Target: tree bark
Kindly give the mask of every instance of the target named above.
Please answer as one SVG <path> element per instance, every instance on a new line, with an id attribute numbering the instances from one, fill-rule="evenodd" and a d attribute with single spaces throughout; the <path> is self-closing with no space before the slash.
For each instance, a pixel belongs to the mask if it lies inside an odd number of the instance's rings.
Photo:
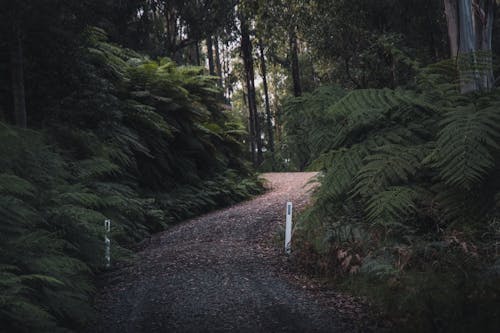
<path id="1" fill-rule="evenodd" d="M 260 121 L 257 108 L 256 101 L 254 70 L 252 46 L 249 31 L 248 24 L 243 13 L 240 13 L 241 31 L 241 48 L 245 71 L 245 76 L 247 91 L 249 115 L 249 122 L 250 138 L 255 144 L 257 151 L 256 157 L 253 149 L 252 154 L 254 166 L 260 165 L 263 159 L 262 152 L 262 142 L 260 126 Z"/>
<path id="2" fill-rule="evenodd" d="M 477 14 L 481 15 L 480 19 L 477 21 L 481 22 L 481 33 L 479 37 L 479 48 L 482 54 L 480 55 L 483 59 L 485 68 L 484 69 L 485 72 L 482 78 L 481 87 L 482 85 L 483 89 L 489 90 L 493 88 L 495 79 L 494 78 L 493 68 L 492 49 L 492 36 L 494 20 L 495 6 L 496 5 L 495 0 L 486 0 L 483 4 L 483 9 Z"/>
<path id="3" fill-rule="evenodd" d="M 166 45 L 165 45 L 167 53 L 171 58 L 175 58 L 177 51 L 177 42 L 178 28 L 177 23 L 178 15 L 176 10 L 173 4 L 169 0 L 166 4 L 164 16 L 165 14 L 165 23 L 166 41 Z"/>
<path id="4" fill-rule="evenodd" d="M 189 40 L 193 40 L 193 43 L 187 46 L 187 49 L 185 53 L 186 55 L 187 61 L 185 62 L 189 65 L 192 65 L 199 66 L 200 61 L 199 60 L 199 47 L 198 42 L 196 39 L 192 38 L 188 38 Z"/>
<path id="5" fill-rule="evenodd" d="M 202 65 L 200 63 L 200 48 L 199 41 L 196 41 L 195 47 L 196 61 L 196 65 L 198 66 Z"/>
<path id="6" fill-rule="evenodd" d="M 20 25 L 15 17 L 12 22 L 12 31 L 9 48 L 10 48 L 10 56 L 11 78 L 12 89 L 14 110 L 15 124 L 20 127 L 25 128 L 27 127 L 27 119 L 25 95 L 24 77 L 23 58 L 23 54 L 22 35 Z"/>
<path id="7" fill-rule="evenodd" d="M 275 152 L 274 144 L 274 140 L 272 120 L 271 112 L 270 107 L 269 95 L 267 79 L 267 70 L 265 57 L 263 44 L 261 40 L 259 40 L 260 58 L 262 76 L 264 92 L 265 102 L 266 119 L 267 131 L 269 146 L 271 153 L 272 151 L 272 157 L 274 161 L 274 150 Z"/>
<path id="8" fill-rule="evenodd" d="M 459 53 L 458 66 L 460 73 L 461 93 L 467 93 L 479 90 L 479 75 L 477 71 L 476 46 L 476 31 L 473 17 L 472 4 L 472 0 L 458 0 L 459 32 Z"/>
<path id="9" fill-rule="evenodd" d="M 207 51 L 207 55 L 209 67 L 209 71 L 210 75 L 215 75 L 214 62 L 213 45 L 211 36 L 208 36 L 206 40 Z"/>
<path id="10" fill-rule="evenodd" d="M 457 0 L 444 0 L 445 14 L 447 22 L 448 34 L 450 46 L 450 57 L 455 57 L 458 55 L 459 27 L 458 15 Z"/>
<path id="11" fill-rule="evenodd" d="M 301 83 L 299 63 L 298 54 L 298 43 L 295 28 L 289 32 L 289 44 L 291 57 L 292 73 L 293 84 L 294 96 L 297 97 L 302 95 L 302 88 Z"/>
<path id="12" fill-rule="evenodd" d="M 227 104 L 231 104 L 230 103 L 232 92 L 232 86 L 230 80 L 229 73 L 230 71 L 229 66 L 229 62 L 228 58 L 230 58 L 227 54 L 227 43 L 225 42 L 226 43 L 222 43 L 222 61 L 223 79 L 223 83 L 225 99 Z"/>
<path id="13" fill-rule="evenodd" d="M 255 133 L 252 114 L 251 116 L 250 112 L 250 108 L 247 109 L 249 109 L 249 123 L 248 121 L 249 127 L 248 140 L 249 148 L 251 155 L 252 164 L 256 166 L 256 152 L 255 137 L 254 133 Z M 243 93 L 243 106 L 248 107 L 248 94 L 244 92 Z"/>
<path id="14" fill-rule="evenodd" d="M 214 39 L 215 60 L 215 69 L 216 75 L 219 77 L 218 82 L 221 89 L 223 86 L 222 75 L 221 60 L 219 46 L 219 40 L 217 36 L 215 36 Z"/>
<path id="15" fill-rule="evenodd" d="M 495 0 L 445 0 L 445 12 L 448 24 L 448 32 L 450 40 L 450 49 L 452 56 L 456 50 L 460 80 L 460 88 L 462 93 L 467 93 L 477 91 L 487 91 L 493 88 L 494 84 L 494 80 L 492 62 L 492 50 L 491 45 L 495 6 Z"/>

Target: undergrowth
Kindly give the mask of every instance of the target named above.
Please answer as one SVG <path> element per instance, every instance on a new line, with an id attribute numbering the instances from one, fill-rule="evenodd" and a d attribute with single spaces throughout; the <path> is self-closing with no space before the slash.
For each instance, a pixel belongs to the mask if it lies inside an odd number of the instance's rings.
<path id="1" fill-rule="evenodd" d="M 177 67 L 170 59 L 151 60 L 107 42 L 103 31 L 90 28 L 82 38 L 83 44 L 75 64 L 79 89 L 48 107 L 50 117 L 39 130 L 22 130 L 0 122 L 0 332 L 60 332 L 79 329 L 91 320 L 94 314 L 90 304 L 94 293 L 93 276 L 104 268 L 104 219 L 112 219 L 112 261 L 130 258 L 130 246 L 150 233 L 165 229 L 173 223 L 253 196 L 262 190 L 262 184 L 246 165 L 240 141 L 245 133 L 242 126 L 230 112 L 224 111 L 215 78 L 205 75 L 200 67 Z"/>
<path id="2" fill-rule="evenodd" d="M 321 171 L 321 185 L 316 194 L 314 205 L 301 216 L 295 235 L 296 261 L 315 274 L 329 277 L 352 292 L 369 297 L 395 319 L 398 331 L 419 332 L 493 332 L 500 326 L 500 260 L 498 249 L 500 230 L 498 221 L 500 186 L 498 175 L 500 159 L 500 117 L 499 90 L 464 95 L 460 93 L 460 83 L 453 61 L 445 61 L 422 69 L 413 84 L 402 88 L 357 90 L 338 94 L 338 88 L 328 88 L 331 96 L 339 96 L 325 108 L 316 97 L 320 92 L 293 100 L 288 105 L 288 122 L 297 123 L 296 119 L 311 119 L 304 122 L 314 124 L 314 130 L 302 127 L 301 131 L 311 133 L 307 138 L 308 145 L 294 152 L 298 165 L 306 162 L 309 168 Z M 289 135 L 291 140 L 300 134 L 293 126 Z"/>

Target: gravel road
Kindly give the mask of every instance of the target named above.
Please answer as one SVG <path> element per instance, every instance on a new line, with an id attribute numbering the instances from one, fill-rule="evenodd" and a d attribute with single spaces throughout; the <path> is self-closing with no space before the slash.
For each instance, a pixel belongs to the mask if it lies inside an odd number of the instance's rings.
<path id="1" fill-rule="evenodd" d="M 331 292 L 321 292 L 310 290 L 303 282 L 297 282 L 287 268 L 281 245 L 277 240 L 277 231 L 283 229 L 286 201 L 294 202 L 294 212 L 304 207 L 310 198 L 310 190 L 313 185 L 308 182 L 314 177 L 315 173 L 272 173 L 262 175 L 267 180 L 268 192 L 252 200 L 184 222 L 151 238 L 139 253 L 137 261 L 125 267 L 117 268 L 105 274 L 96 304 L 99 314 L 98 321 L 88 328 L 88 332 L 303 332 L 348 332 L 363 331 L 351 312 L 358 307 L 350 297 Z"/>

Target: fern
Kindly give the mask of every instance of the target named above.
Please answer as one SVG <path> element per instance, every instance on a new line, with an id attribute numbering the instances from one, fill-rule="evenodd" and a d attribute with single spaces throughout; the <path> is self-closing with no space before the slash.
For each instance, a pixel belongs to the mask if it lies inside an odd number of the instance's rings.
<path id="1" fill-rule="evenodd" d="M 317 165 L 322 165 L 322 168 L 326 169 L 327 173 L 324 179 L 325 186 L 323 188 L 326 196 L 331 200 L 335 200 L 341 196 L 346 194 L 353 186 L 356 175 L 363 164 L 363 160 L 368 153 L 368 150 L 363 145 L 355 145 L 348 149 L 341 149 L 324 155 L 314 162 Z"/>
<path id="2" fill-rule="evenodd" d="M 356 184 L 353 188 L 353 195 L 357 195 L 367 197 L 374 195 L 387 188 L 387 186 L 408 183 L 415 176 L 421 167 L 421 162 L 426 155 L 431 151 L 424 146 L 404 146 L 391 144 L 382 146 L 374 150 L 373 154 L 366 157 L 364 161 L 364 165 L 359 171 L 355 179 Z"/>
<path id="3" fill-rule="evenodd" d="M 35 190 L 34 186 L 24 179 L 21 178 L 14 175 L 8 174 L 0 174 L 0 193 L 13 195 L 17 197 L 24 197 L 31 198 L 35 195 Z"/>
<path id="4" fill-rule="evenodd" d="M 129 247 L 152 232 L 167 228 L 170 224 L 224 205 L 240 201 L 260 192 L 263 186 L 247 166 L 241 141 L 245 133 L 239 118 L 222 106 L 215 78 L 205 76 L 201 68 L 181 68 L 169 59 L 150 61 L 143 56 L 109 43 L 103 30 L 90 28 L 86 31 L 84 41 L 75 63 L 74 74 L 80 80 L 75 91 L 53 105 L 47 129 L 38 131 L 16 129 L 0 123 L 0 262 L 0 330 L 28 332 L 50 332 L 78 329 L 92 318 L 91 299 L 95 291 L 92 276 L 103 268 L 103 219 L 112 218 L 113 259 L 122 260 L 132 257 Z"/>
<path id="5" fill-rule="evenodd" d="M 437 144 L 438 160 L 435 164 L 446 183 L 455 186 L 468 190 L 482 182 L 487 174 L 495 168 L 495 161 L 494 152 L 500 148 L 497 142 L 500 136 L 500 103 L 490 97 L 480 99 L 467 105 L 457 106 L 446 113 L 441 123 L 442 129 L 439 133 Z"/>
<path id="6" fill-rule="evenodd" d="M 384 225 L 395 225 L 404 226 L 408 218 L 414 218 L 418 210 L 417 201 L 421 199 L 422 195 L 418 190 L 405 186 L 392 186 L 371 196 L 366 205 L 366 217 L 369 222 Z"/>

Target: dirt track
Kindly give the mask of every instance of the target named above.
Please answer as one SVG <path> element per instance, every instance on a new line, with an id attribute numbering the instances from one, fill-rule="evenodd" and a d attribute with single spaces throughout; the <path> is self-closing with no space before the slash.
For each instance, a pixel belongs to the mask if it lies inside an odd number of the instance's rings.
<path id="1" fill-rule="evenodd" d="M 294 204 L 294 213 L 308 202 L 310 185 L 306 185 L 315 173 L 276 173 L 264 175 L 270 189 L 267 193 L 252 200 L 187 221 L 153 237 L 141 252 L 136 263 L 107 273 L 97 303 L 100 318 L 94 326 L 89 328 L 89 332 L 330 332 L 347 332 L 360 331 L 358 322 L 339 306 L 355 307 L 348 298 L 332 293 L 313 292 L 293 281 L 286 269 L 281 244 L 277 242 L 276 235 L 284 223 L 285 203 L 291 200 Z"/>

